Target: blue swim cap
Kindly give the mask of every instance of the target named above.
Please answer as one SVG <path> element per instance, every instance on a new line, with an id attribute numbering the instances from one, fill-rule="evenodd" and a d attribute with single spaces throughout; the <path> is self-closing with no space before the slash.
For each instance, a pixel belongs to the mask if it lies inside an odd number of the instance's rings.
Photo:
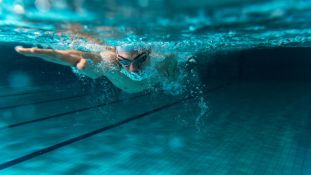
<path id="1" fill-rule="evenodd" d="M 116 49 L 118 52 L 138 52 L 138 50 L 132 45 L 125 45 L 123 46 L 117 46 Z"/>

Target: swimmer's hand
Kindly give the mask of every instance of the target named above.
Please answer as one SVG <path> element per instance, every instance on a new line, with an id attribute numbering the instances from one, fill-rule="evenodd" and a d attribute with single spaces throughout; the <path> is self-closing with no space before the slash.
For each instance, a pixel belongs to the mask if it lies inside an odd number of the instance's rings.
<path id="1" fill-rule="evenodd" d="M 16 47 L 15 49 L 17 52 L 26 56 L 33 57 L 37 57 L 43 59 L 43 60 L 59 64 L 67 66 L 74 66 L 79 69 L 82 70 L 87 66 L 87 62 L 85 58 L 83 57 L 85 57 L 87 53 L 76 50 L 60 50 L 46 49 L 34 48 L 30 48 Z"/>

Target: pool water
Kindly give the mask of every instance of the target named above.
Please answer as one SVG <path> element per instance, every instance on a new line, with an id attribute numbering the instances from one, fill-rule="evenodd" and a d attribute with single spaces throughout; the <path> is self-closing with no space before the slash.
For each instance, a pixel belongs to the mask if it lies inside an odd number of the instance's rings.
<path id="1" fill-rule="evenodd" d="M 224 0 L 219 2 L 200 0 L 194 2 L 188 1 L 182 4 L 175 0 L 133 0 L 125 2 L 120 0 L 100 1 L 94 0 L 90 1 L 80 0 L 67 1 L 63 0 L 56 1 L 42 0 L 31 1 L 23 0 L 2 0 L 0 5 L 1 33 L 0 42 L 27 44 L 44 47 L 59 48 L 76 48 L 88 50 L 94 50 L 98 49 L 94 43 L 86 41 L 68 31 L 77 31 L 86 33 L 109 45 L 135 44 L 140 45 L 149 45 L 154 49 L 163 52 L 176 52 L 183 56 L 188 52 L 201 52 L 205 50 L 242 49 L 264 47 L 282 47 L 286 46 L 297 47 L 310 47 L 310 13 L 311 4 L 310 0 L 274 0 L 270 1 L 260 0 Z"/>
<path id="2" fill-rule="evenodd" d="M 311 62 L 310 57 L 311 29 L 310 18 L 311 1 L 307 0 L 270 1 L 260 0 L 228 0 L 216 1 L 202 0 L 181 2 L 174 0 L 133 0 L 129 1 L 109 0 L 70 0 L 38 0 L 34 1 L 20 0 L 0 0 L 0 170 L 0 174 L 16 175 L 23 174 L 91 174 L 159 174 L 238 175 L 269 174 L 309 175 L 311 171 L 311 141 L 309 135 L 311 128 L 310 105 L 311 97 Z M 191 57 L 197 61 L 192 70 L 184 70 L 184 78 L 175 84 L 165 84 L 160 88 L 133 94 L 126 93 L 117 88 L 105 78 L 94 80 L 76 74 L 70 68 L 45 62 L 39 59 L 21 56 L 14 51 L 15 45 L 59 49 L 73 49 L 98 52 L 102 43 L 113 46 L 128 45 L 150 48 L 154 51 L 166 54 L 176 54 L 178 62 L 183 63 Z"/>

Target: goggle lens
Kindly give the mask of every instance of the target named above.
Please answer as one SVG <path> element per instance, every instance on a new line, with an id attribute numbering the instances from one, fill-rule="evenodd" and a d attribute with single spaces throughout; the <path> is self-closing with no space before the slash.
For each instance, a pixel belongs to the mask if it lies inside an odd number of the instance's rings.
<path id="1" fill-rule="evenodd" d="M 118 61 L 118 62 L 124 66 L 131 66 L 129 65 L 133 64 L 137 66 L 138 66 L 142 65 L 145 62 L 147 58 L 147 54 L 145 53 L 143 53 L 139 55 L 132 60 L 129 60 L 119 55 L 117 55 Z"/>

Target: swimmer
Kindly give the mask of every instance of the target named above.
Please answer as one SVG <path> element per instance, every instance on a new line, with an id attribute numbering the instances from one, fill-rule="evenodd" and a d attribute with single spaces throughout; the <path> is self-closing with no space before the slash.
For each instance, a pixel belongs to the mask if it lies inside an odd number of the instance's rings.
<path id="1" fill-rule="evenodd" d="M 152 66 L 151 50 L 145 49 L 136 49 L 131 46 L 121 46 L 113 47 L 102 45 L 102 52 L 85 52 L 77 50 L 59 50 L 35 48 L 30 48 L 16 47 L 15 50 L 19 53 L 31 57 L 37 57 L 49 62 L 72 67 L 82 74 L 94 79 L 104 76 L 108 78 L 115 86 L 128 93 L 135 93 L 150 89 L 160 82 L 165 78 L 170 81 L 176 81 L 178 76 L 178 71 L 177 62 L 173 55 L 159 55 L 164 59 L 151 68 Z M 147 76 L 144 76 L 144 72 Z"/>

